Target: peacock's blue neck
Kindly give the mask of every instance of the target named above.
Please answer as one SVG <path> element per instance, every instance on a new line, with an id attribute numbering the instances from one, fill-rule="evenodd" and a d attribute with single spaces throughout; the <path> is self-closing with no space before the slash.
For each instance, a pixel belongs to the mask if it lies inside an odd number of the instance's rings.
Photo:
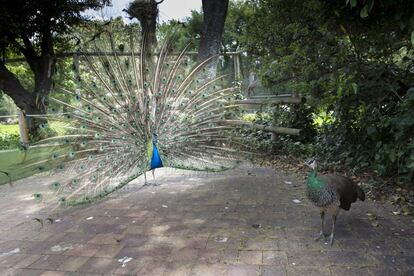
<path id="1" fill-rule="evenodd" d="M 163 165 L 158 149 L 156 145 L 156 142 L 153 141 L 153 150 L 150 165 L 150 170 L 163 167 Z"/>
<path id="2" fill-rule="evenodd" d="M 313 189 L 319 189 L 325 186 L 325 183 L 317 179 L 317 171 L 318 170 L 314 169 L 308 174 L 307 184 L 308 188 Z"/>

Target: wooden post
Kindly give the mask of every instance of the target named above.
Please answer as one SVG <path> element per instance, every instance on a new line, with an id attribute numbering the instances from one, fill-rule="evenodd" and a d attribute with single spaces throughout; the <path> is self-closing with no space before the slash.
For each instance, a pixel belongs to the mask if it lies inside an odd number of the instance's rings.
<path id="1" fill-rule="evenodd" d="M 277 136 L 275 132 L 271 132 L 271 141 L 276 141 Z"/>
<path id="2" fill-rule="evenodd" d="M 78 76 L 79 78 L 79 57 L 77 53 L 74 53 L 73 56 L 73 64 L 74 68 L 73 68 L 75 72 L 77 78 Z"/>
<path id="3" fill-rule="evenodd" d="M 25 115 L 22 110 L 18 109 L 17 108 L 18 115 L 18 119 L 20 136 L 20 140 L 22 144 L 22 145 L 26 146 L 29 145 L 29 139 L 28 132 L 27 123 Z"/>
<path id="4" fill-rule="evenodd" d="M 237 81 L 241 80 L 240 79 L 240 58 L 238 54 L 234 56 L 234 79 Z"/>
<path id="5" fill-rule="evenodd" d="M 240 60 L 240 56 L 239 56 L 240 54 L 238 53 L 234 55 L 234 67 L 235 81 L 239 81 L 241 78 Z"/>

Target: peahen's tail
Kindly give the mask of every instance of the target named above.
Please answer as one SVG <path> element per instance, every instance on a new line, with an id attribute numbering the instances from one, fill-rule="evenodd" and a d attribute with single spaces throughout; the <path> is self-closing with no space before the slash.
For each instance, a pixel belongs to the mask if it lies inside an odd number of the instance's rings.
<path id="1" fill-rule="evenodd" d="M 366 200 L 365 199 L 365 194 L 361 187 L 360 187 L 356 185 L 356 189 L 358 198 L 362 201 Z"/>

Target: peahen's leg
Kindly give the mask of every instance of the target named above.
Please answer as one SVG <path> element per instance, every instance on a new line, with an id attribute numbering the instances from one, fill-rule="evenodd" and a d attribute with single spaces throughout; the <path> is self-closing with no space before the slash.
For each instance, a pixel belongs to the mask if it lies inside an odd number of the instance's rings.
<path id="1" fill-rule="evenodd" d="M 324 223 L 325 212 L 322 209 L 320 213 L 321 217 L 321 228 L 320 232 L 315 239 L 315 241 L 321 240 L 319 239 L 323 237 Z"/>
<path id="2" fill-rule="evenodd" d="M 337 216 L 337 214 L 333 214 L 335 215 L 332 215 L 332 227 L 330 237 L 330 245 L 332 246 L 334 242 L 334 233 L 335 227 Z"/>

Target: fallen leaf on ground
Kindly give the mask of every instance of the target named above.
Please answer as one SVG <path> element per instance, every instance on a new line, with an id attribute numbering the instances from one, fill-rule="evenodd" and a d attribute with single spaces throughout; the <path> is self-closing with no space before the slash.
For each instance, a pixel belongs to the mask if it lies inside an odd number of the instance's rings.
<path id="1" fill-rule="evenodd" d="M 375 221 L 371 223 L 372 226 L 377 227 L 379 226 L 379 222 L 377 221 Z"/>
<path id="2" fill-rule="evenodd" d="M 126 257 L 124 257 L 120 259 L 118 259 L 118 262 L 122 263 L 122 267 L 125 267 L 127 262 L 130 262 L 133 258 L 125 256 Z"/>
<path id="3" fill-rule="evenodd" d="M 220 236 L 216 236 L 214 240 L 216 241 L 214 242 L 223 243 L 227 242 L 228 238 L 226 237 Z"/>

